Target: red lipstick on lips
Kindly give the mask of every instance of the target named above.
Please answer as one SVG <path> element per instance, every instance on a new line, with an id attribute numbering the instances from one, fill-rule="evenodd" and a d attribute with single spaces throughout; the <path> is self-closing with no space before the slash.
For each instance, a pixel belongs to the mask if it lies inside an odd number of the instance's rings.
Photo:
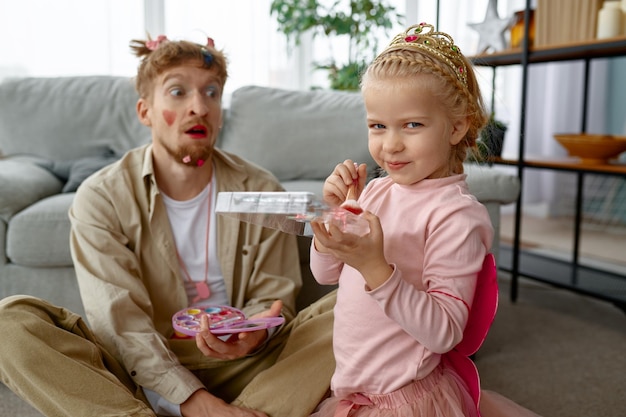
<path id="1" fill-rule="evenodd" d="M 207 137 L 207 129 L 205 126 L 201 125 L 195 125 L 185 132 L 188 135 L 193 139 L 202 139 Z"/>

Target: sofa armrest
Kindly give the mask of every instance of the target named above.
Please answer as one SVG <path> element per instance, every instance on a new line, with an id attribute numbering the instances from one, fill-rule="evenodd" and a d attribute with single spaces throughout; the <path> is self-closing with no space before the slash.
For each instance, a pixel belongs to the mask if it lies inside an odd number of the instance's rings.
<path id="1" fill-rule="evenodd" d="M 519 196 L 520 188 L 519 178 L 516 176 L 489 166 L 470 163 L 464 163 L 464 170 L 467 175 L 467 181 L 469 190 L 481 203 L 490 202 L 495 202 L 501 204 L 507 204 L 515 202 Z"/>
<path id="2" fill-rule="evenodd" d="M 0 218 L 7 223 L 13 215 L 37 201 L 54 194 L 61 192 L 63 185 L 62 181 L 60 180 L 50 172 L 32 162 L 10 158 L 0 159 Z"/>

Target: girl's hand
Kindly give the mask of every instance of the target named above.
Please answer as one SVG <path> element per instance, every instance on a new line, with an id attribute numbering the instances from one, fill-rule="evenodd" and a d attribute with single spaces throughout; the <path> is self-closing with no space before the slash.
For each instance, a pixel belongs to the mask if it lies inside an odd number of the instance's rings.
<path id="1" fill-rule="evenodd" d="M 393 269 L 386 261 L 384 254 L 383 232 L 378 217 L 370 212 L 365 212 L 362 216 L 368 221 L 370 229 L 369 233 L 362 237 L 352 234 L 344 233 L 336 226 L 332 224 L 327 228 L 325 224 L 313 221 L 311 224 L 314 235 L 316 248 L 318 251 L 331 254 L 340 261 L 354 268 L 362 274 L 370 291 L 380 286 L 391 276 Z"/>
<path id="2" fill-rule="evenodd" d="M 356 167 L 354 162 L 348 159 L 342 163 L 337 165 L 329 177 L 325 181 L 323 188 L 323 198 L 326 203 L 332 206 L 340 206 L 346 199 L 349 187 L 356 182 L 356 199 L 360 195 L 366 183 L 367 177 L 367 169 L 366 164 L 361 164 Z"/>

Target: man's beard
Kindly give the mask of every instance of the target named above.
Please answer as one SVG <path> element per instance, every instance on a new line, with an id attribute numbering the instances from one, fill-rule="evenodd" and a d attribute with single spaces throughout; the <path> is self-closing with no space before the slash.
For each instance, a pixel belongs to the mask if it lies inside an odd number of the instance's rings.
<path id="1" fill-rule="evenodd" d="M 176 148 L 172 148 L 164 144 L 167 151 L 178 163 L 188 166 L 199 167 L 211 159 L 213 152 L 213 147 L 209 145 L 184 145 Z"/>

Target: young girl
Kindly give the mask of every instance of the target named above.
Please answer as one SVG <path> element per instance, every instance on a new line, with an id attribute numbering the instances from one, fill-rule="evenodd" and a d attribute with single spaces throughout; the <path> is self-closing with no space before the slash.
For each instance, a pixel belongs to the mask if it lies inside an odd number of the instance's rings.
<path id="1" fill-rule="evenodd" d="M 461 341 L 472 303 L 478 274 L 492 243 L 493 231 L 487 211 L 468 191 L 462 164 L 469 148 L 475 145 L 477 136 L 487 119 L 479 88 L 471 66 L 449 35 L 434 30 L 433 26 L 424 23 L 412 26 L 393 40 L 364 73 L 361 84 L 367 114 L 369 150 L 376 162 L 388 175 L 371 181 L 364 190 L 366 167 L 348 160 L 336 167 L 324 184 L 324 198 L 328 203 L 339 205 L 346 199 L 350 187 L 356 187 L 359 202 L 371 231 L 362 237 L 344 233 L 337 227 L 314 222 L 312 226 L 315 236 L 311 251 L 311 269 L 319 284 L 339 284 L 333 337 L 336 368 L 331 382 L 332 396 L 323 402 L 313 416 L 427 416 L 431 417 L 478 416 L 478 411 L 463 380 L 441 358 Z"/>

